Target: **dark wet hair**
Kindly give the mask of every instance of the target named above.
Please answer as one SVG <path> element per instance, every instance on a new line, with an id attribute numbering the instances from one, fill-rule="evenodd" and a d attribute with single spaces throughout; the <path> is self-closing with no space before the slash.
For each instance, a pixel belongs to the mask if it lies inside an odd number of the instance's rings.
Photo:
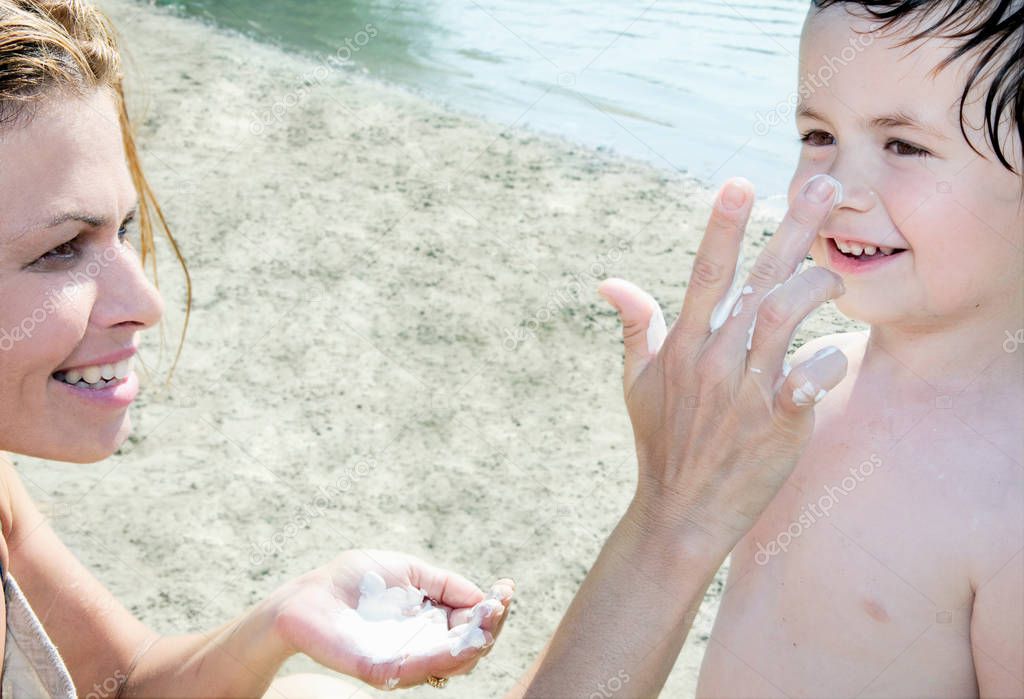
<path id="1" fill-rule="evenodd" d="M 968 137 L 964 117 L 965 107 L 972 89 L 990 74 L 993 78 L 985 96 L 985 134 L 999 162 L 1013 173 L 1020 174 L 1010 163 L 999 137 L 1000 123 L 1008 117 L 1020 141 L 1021 157 L 1024 162 L 1024 0 L 812 0 L 812 5 L 819 9 L 840 4 L 852 12 L 858 10 L 865 16 L 876 21 L 885 29 L 908 23 L 914 25 L 911 34 L 903 43 L 907 44 L 929 37 L 939 37 L 954 40 L 956 47 L 935 70 L 941 70 L 956 60 L 973 52 L 977 57 L 962 92 L 959 106 L 961 131 L 973 150 L 981 154 Z"/>

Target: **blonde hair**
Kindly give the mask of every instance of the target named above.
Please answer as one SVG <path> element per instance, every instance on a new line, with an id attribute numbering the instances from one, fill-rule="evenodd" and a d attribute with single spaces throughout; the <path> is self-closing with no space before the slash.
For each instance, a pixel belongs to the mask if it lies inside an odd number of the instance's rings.
<path id="1" fill-rule="evenodd" d="M 182 350 L 191 308 L 192 286 L 187 266 L 152 190 L 143 174 L 124 99 L 121 57 L 112 25 L 102 12 L 86 0 L 0 0 L 0 128 L 9 128 L 31 118 L 33 107 L 52 94 L 63 92 L 80 95 L 99 89 L 109 89 L 116 102 L 124 145 L 126 161 L 139 199 L 138 217 L 140 228 L 141 258 L 143 269 L 149 259 L 154 284 L 158 284 L 153 232 L 156 224 L 163 230 L 184 271 L 186 283 L 186 314 L 180 342 L 168 378 L 172 374 Z"/>

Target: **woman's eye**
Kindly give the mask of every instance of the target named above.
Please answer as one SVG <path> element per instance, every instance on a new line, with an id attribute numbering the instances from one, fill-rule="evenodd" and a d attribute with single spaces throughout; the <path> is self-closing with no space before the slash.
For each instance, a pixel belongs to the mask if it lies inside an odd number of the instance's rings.
<path id="1" fill-rule="evenodd" d="M 835 141 L 834 137 L 830 134 L 826 132 L 818 130 L 805 133 L 801 138 L 801 141 L 806 144 L 812 146 L 826 146 L 833 145 Z"/>
<path id="2" fill-rule="evenodd" d="M 76 253 L 75 246 L 71 240 L 56 247 L 43 255 L 39 261 L 64 261 L 75 258 Z"/>
<path id="3" fill-rule="evenodd" d="M 886 144 L 886 148 L 898 155 L 903 156 L 917 156 L 922 157 L 931 155 L 929 151 L 900 140 L 893 140 Z"/>

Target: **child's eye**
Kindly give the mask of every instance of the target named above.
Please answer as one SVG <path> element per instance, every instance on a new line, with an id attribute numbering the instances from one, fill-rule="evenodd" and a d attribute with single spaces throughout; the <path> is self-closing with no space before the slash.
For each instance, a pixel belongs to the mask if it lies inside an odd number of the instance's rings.
<path id="1" fill-rule="evenodd" d="M 824 146 L 833 145 L 835 142 L 834 136 L 826 132 L 819 130 L 813 130 L 803 134 L 800 140 L 804 143 L 811 146 Z"/>
<path id="2" fill-rule="evenodd" d="M 886 149 L 890 150 L 896 154 L 902 156 L 911 156 L 924 157 L 932 154 L 925 149 L 913 145 L 904 141 L 895 139 L 890 141 L 886 145 Z"/>

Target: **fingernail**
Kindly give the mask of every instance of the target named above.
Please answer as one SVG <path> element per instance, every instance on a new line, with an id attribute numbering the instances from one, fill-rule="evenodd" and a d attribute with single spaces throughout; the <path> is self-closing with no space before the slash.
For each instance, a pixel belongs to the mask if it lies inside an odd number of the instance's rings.
<path id="1" fill-rule="evenodd" d="M 720 202 L 723 209 L 727 210 L 734 211 L 740 208 L 746 203 L 747 195 L 746 191 L 734 181 L 728 181 L 722 191 L 720 197 Z"/>
<path id="2" fill-rule="evenodd" d="M 810 361 L 816 361 L 835 353 L 839 351 L 837 347 L 833 346 L 829 346 L 819 350 L 811 357 Z"/>
<path id="3" fill-rule="evenodd" d="M 841 186 L 839 182 L 827 174 L 819 174 L 809 179 L 804 187 L 804 193 L 809 200 L 820 203 L 827 202 L 830 198 L 834 201 L 838 201 L 842 198 L 838 196 Z"/>

